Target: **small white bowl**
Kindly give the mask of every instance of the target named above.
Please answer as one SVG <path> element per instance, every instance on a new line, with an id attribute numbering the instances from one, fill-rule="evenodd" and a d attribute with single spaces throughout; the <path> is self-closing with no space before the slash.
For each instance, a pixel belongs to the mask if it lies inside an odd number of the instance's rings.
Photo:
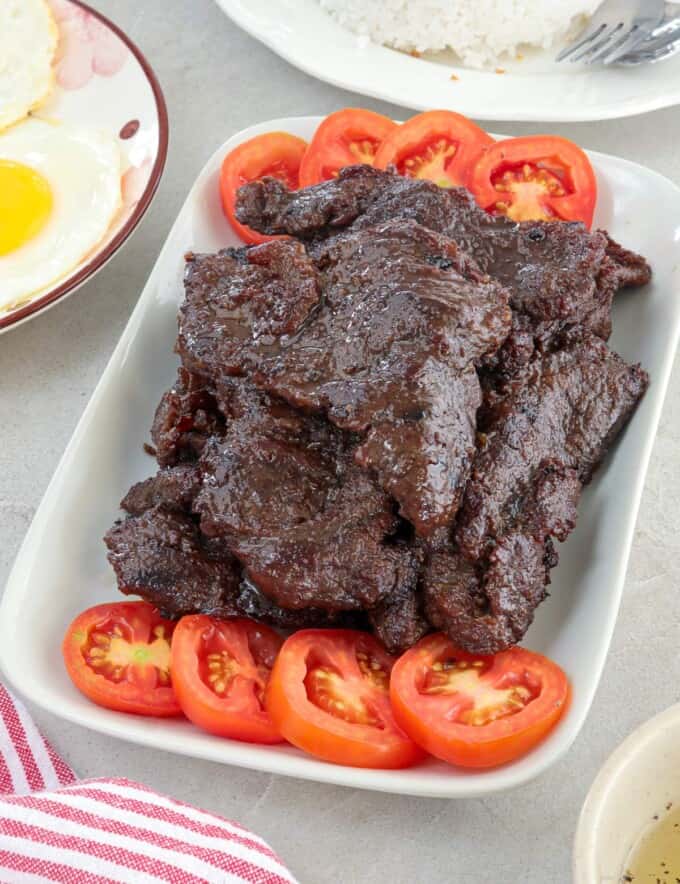
<path id="1" fill-rule="evenodd" d="M 670 802 L 676 808 L 680 803 L 680 704 L 676 704 L 648 721 L 631 734 L 611 755 L 598 774 L 585 801 L 577 827 L 573 856 L 574 884 L 619 884 L 627 857 L 642 833 L 654 820 L 655 816 L 663 817 Z"/>

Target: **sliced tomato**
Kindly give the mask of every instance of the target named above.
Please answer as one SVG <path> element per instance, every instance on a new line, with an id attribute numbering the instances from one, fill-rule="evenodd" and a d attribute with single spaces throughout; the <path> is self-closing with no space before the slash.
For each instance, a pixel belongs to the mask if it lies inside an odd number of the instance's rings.
<path id="1" fill-rule="evenodd" d="M 228 154 L 221 163 L 220 186 L 221 199 L 224 212 L 234 230 L 245 243 L 262 243 L 274 238 L 259 233 L 240 223 L 235 216 L 236 195 L 239 188 L 246 183 L 262 179 L 266 176 L 278 178 L 284 182 L 289 189 L 297 189 L 299 185 L 299 170 L 301 161 L 308 144 L 302 139 L 284 132 L 271 132 L 253 138 L 241 144 Z"/>
<path id="2" fill-rule="evenodd" d="M 573 142 L 557 136 L 527 136 L 496 142 L 479 157 L 471 173 L 470 188 L 478 202 L 485 210 L 497 214 L 504 214 L 516 221 L 539 220 L 563 220 L 583 222 L 587 227 L 591 227 L 597 195 L 596 177 L 587 155 Z"/>
<path id="3" fill-rule="evenodd" d="M 555 725 L 567 707 L 570 695 L 569 683 L 563 670 L 548 658 L 518 647 L 490 656 L 473 655 L 456 648 L 446 635 L 439 633 L 427 636 L 402 656 L 393 667 L 390 692 L 395 719 L 413 739 L 432 754 L 448 763 L 473 768 L 485 768 L 501 764 L 522 756 L 543 739 Z"/>
<path id="4" fill-rule="evenodd" d="M 295 633 L 286 640 L 277 658 L 266 693 L 266 705 L 273 722 L 287 740 L 311 754 L 330 762 L 359 767 L 382 768 L 403 768 L 411 765 L 425 754 L 395 723 L 389 700 L 389 681 L 393 660 L 369 633 L 349 630 L 303 630 Z"/>
<path id="5" fill-rule="evenodd" d="M 281 637 L 271 629 L 248 619 L 219 620 L 202 614 L 182 617 L 175 630 L 172 643 L 172 668 L 175 693 L 183 711 L 194 724 L 211 733 L 243 741 L 269 744 L 281 742 L 282 738 L 272 723 L 264 707 L 264 693 L 275 658 L 282 643 Z"/>
<path id="6" fill-rule="evenodd" d="M 397 128 L 382 144 L 375 158 L 375 167 L 385 169 L 390 165 L 395 166 L 399 174 L 432 181 L 443 187 L 467 186 L 470 170 L 486 146 L 494 143 L 492 137 L 466 117 L 450 111 L 428 111 L 415 116 Z"/>
<path id="7" fill-rule="evenodd" d="M 82 612 L 69 626 L 63 642 L 63 655 L 67 671 L 77 688 L 90 699 L 99 705 L 119 711 L 161 717 L 182 715 L 173 691 L 170 670 L 170 643 L 174 624 L 162 618 L 157 610 L 149 603 L 132 601 L 97 605 Z"/>
<path id="8" fill-rule="evenodd" d="M 389 118 L 368 110 L 347 108 L 331 114 L 319 125 L 300 165 L 300 186 L 304 187 L 334 178 L 343 167 L 358 164 L 373 165 L 378 150 L 384 139 L 399 127 Z"/>

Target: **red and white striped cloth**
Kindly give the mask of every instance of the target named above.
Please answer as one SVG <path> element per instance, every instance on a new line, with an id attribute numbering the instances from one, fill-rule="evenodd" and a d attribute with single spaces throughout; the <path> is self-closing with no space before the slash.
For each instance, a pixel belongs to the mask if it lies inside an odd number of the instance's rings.
<path id="1" fill-rule="evenodd" d="M 109 882 L 195 884 L 218 882 L 225 884 L 295 884 L 295 880 L 264 840 L 237 824 L 156 793 L 145 787 L 121 778 L 80 780 L 39 732 L 22 703 L 0 684 L 0 882 L 59 882 L 63 884 L 105 884 Z"/>

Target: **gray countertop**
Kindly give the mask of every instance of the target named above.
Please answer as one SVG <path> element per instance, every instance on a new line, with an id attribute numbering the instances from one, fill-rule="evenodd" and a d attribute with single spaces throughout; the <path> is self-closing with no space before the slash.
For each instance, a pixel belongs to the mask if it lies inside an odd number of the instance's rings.
<path id="1" fill-rule="evenodd" d="M 677 468 L 680 436 L 680 371 L 675 369 L 646 484 L 620 615 L 603 678 L 587 723 L 571 751 L 544 776 L 516 791 L 468 801 L 430 800 L 357 791 L 266 775 L 147 750 L 81 729 L 35 709 L 40 726 L 81 776 L 123 775 L 242 822 L 267 838 L 304 884 L 401 883 L 542 884 L 569 882 L 571 845 L 579 809 L 597 769 L 621 739 L 646 718 L 680 699 L 680 654 L 676 651 L 680 616 L 680 531 L 680 472 Z M 255 122 L 286 115 L 323 114 L 348 105 L 366 106 L 400 118 L 409 111 L 334 89 L 299 72 L 237 29 L 210 0 L 93 0 L 100 10 L 128 32 L 146 54 L 161 81 L 169 107 L 171 134 L 168 164 L 154 203 L 130 242 L 93 281 L 51 311 L 0 338 L 0 586 L 4 581 L 26 530 L 62 452 L 128 318 L 165 237 L 196 174 L 212 151 L 229 135 Z M 489 130 L 519 134 L 546 131 L 567 135 L 586 147 L 614 153 L 647 165 L 680 183 L 680 111 L 672 109 L 621 121 L 562 125 L 487 123 Z"/>

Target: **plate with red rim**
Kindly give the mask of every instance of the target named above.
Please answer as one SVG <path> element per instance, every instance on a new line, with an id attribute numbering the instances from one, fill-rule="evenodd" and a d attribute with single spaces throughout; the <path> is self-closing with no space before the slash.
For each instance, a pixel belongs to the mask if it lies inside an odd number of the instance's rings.
<path id="1" fill-rule="evenodd" d="M 122 160 L 121 207 L 103 239 L 69 273 L 46 288 L 31 294 L 9 309 L 0 309 L 0 333 L 5 332 L 42 313 L 64 298 L 72 294 L 108 262 L 133 232 L 148 208 L 159 184 L 166 160 L 168 141 L 168 115 L 161 87 L 148 61 L 127 35 L 101 14 L 78 0 L 47 0 L 60 34 L 55 62 L 55 87 L 48 100 L 33 112 L 32 116 L 50 121 L 103 130 L 116 137 Z"/>
<path id="2" fill-rule="evenodd" d="M 152 720 L 117 713 L 92 705 L 71 683 L 61 662 L 61 640 L 70 621 L 85 607 L 120 598 L 101 537 L 119 515 L 118 502 L 130 485 L 154 472 L 155 464 L 143 450 L 156 404 L 175 376 L 177 357 L 173 354 L 177 308 L 181 301 L 184 254 L 241 244 L 223 215 L 219 194 L 220 161 L 236 145 L 260 133 L 282 129 L 309 140 L 320 120 L 316 116 L 268 121 L 237 134 L 216 151 L 199 174 L 169 234 L 127 326 L 78 425 L 25 538 L 6 587 L 0 610 L 0 666 L 17 691 L 55 714 L 89 728 L 158 749 L 269 772 L 359 788 L 432 797 L 465 797 L 487 794 L 519 785 L 543 772 L 567 751 L 582 727 L 597 688 L 617 616 L 641 493 L 680 331 L 680 269 L 675 258 L 680 229 L 680 189 L 657 173 L 613 156 L 590 153 L 600 186 L 595 225 L 609 229 L 614 238 L 649 257 L 655 277 L 647 288 L 621 293 L 615 302 L 612 347 L 629 361 L 640 361 L 651 375 L 651 385 L 637 412 L 582 498 L 576 530 L 560 549 L 560 563 L 554 573 L 550 598 L 541 606 L 525 640 L 526 646 L 550 657 L 567 672 L 574 692 L 570 707 L 546 741 L 517 761 L 486 771 L 460 770 L 431 759 L 407 770 L 365 770 L 324 763 L 288 745 L 256 746 L 210 736 L 182 720 Z"/>

